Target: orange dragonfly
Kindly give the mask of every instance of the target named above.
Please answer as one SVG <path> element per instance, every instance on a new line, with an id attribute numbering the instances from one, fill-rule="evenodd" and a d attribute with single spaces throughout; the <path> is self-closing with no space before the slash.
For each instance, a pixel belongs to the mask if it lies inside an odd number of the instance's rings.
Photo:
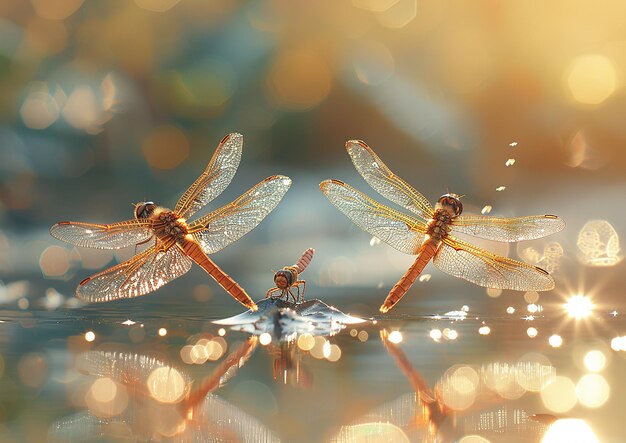
<path id="1" fill-rule="evenodd" d="M 463 206 L 457 194 L 445 194 L 439 198 L 434 208 L 425 197 L 388 168 L 366 143 L 356 140 L 346 142 L 346 148 L 357 170 L 369 184 L 384 197 L 416 214 L 419 218 L 397 211 L 379 203 L 339 180 L 325 180 L 319 186 L 330 201 L 359 227 L 402 252 L 418 256 L 415 261 L 404 275 L 391 290 L 379 311 L 387 313 L 405 294 L 431 259 L 436 266 L 445 272 L 484 287 L 525 291 L 544 291 L 553 289 L 555 282 L 548 272 L 536 266 L 491 253 L 456 237 L 456 232 L 495 241 L 510 242 L 540 238 L 564 229 L 564 222 L 555 215 L 541 215 L 516 218 L 501 218 L 477 215 L 461 216 Z"/>
<path id="2" fill-rule="evenodd" d="M 53 237 L 77 246 L 101 249 L 117 249 L 154 242 L 152 246 L 128 260 L 82 281 L 76 291 L 77 297 L 90 302 L 100 302 L 140 296 L 154 291 L 188 271 L 194 262 L 200 266 L 240 303 L 254 311 L 258 308 L 246 291 L 208 257 L 240 238 L 259 224 L 276 206 L 290 187 L 291 181 L 288 177 L 277 175 L 266 178 L 232 202 L 192 222 L 187 222 L 188 218 L 215 198 L 228 186 L 236 171 L 242 154 L 243 135 L 233 133 L 225 137 L 220 143 L 206 169 L 181 197 L 173 210 L 161 207 L 149 201 L 135 204 L 134 219 L 110 224 L 100 224 L 66 221 L 55 224 L 50 231 Z"/>

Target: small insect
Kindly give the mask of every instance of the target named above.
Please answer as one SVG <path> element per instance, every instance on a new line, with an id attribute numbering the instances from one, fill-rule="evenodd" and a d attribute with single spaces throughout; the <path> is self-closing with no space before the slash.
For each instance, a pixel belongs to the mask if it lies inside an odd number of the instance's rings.
<path id="1" fill-rule="evenodd" d="M 315 250 L 309 247 L 301 256 L 294 265 L 285 267 L 275 273 L 274 280 L 276 287 L 269 289 L 266 294 L 266 299 L 276 292 L 280 294 L 274 298 L 281 298 L 284 296 L 287 302 L 290 295 L 295 303 L 300 303 L 304 301 L 304 295 L 306 287 L 306 280 L 298 280 L 298 276 L 304 271 L 311 261 Z M 297 295 L 294 294 L 291 289 L 293 287 L 296 289 Z M 299 290 L 302 286 L 302 291 Z"/>

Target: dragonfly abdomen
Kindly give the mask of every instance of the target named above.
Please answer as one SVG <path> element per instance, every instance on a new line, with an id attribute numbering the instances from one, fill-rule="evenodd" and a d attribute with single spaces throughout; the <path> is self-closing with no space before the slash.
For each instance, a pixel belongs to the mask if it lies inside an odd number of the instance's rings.
<path id="1" fill-rule="evenodd" d="M 400 280 L 392 288 L 380 309 L 382 313 L 388 312 L 406 293 L 421 273 L 426 265 L 434 256 L 442 242 L 427 236 L 421 246 L 415 261 Z"/>

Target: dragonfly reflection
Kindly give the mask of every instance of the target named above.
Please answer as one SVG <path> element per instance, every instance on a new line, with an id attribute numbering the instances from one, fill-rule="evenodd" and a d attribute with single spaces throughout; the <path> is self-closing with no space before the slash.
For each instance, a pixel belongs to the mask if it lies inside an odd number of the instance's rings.
<path id="1" fill-rule="evenodd" d="M 387 167 L 368 145 L 358 139 L 346 142 L 346 148 L 357 170 L 376 191 L 393 202 L 416 214 L 419 218 L 397 211 L 377 202 L 339 180 L 325 180 L 319 186 L 330 201 L 359 227 L 402 252 L 417 256 L 414 263 L 390 291 L 380 310 L 384 313 L 390 310 L 405 294 L 431 259 L 438 268 L 450 274 L 484 287 L 525 291 L 544 291 L 552 289 L 555 284 L 549 273 L 538 267 L 491 253 L 459 238 L 454 235 L 460 233 L 495 241 L 510 242 L 540 238 L 559 231 L 564 227 L 564 222 L 555 215 L 543 215 L 514 218 L 501 218 L 479 215 L 461 216 L 463 206 L 458 195 L 449 193 L 440 197 L 434 208 L 425 197 Z"/>
<path id="2" fill-rule="evenodd" d="M 255 441 L 278 442 L 278 437 L 255 419 L 212 393 L 221 387 L 236 374 L 238 368 L 244 365 L 255 350 L 258 341 L 256 337 L 250 337 L 231 352 L 213 372 L 197 383 L 184 371 L 159 358 L 130 352 L 108 351 L 90 351 L 77 358 L 77 369 L 89 375 L 102 377 L 98 380 L 112 380 L 124 389 L 129 398 L 128 404 L 120 413 L 112 414 L 98 410 L 79 413 L 53 423 L 49 433 L 49 442 L 92 441 L 96 436 L 111 441 Z"/>
<path id="3" fill-rule="evenodd" d="M 414 392 L 403 395 L 394 401 L 386 403 L 356 420 L 354 424 L 342 427 L 330 441 L 336 443 L 349 442 L 366 431 L 372 440 L 383 441 L 399 441 L 449 443 L 463 441 L 464 435 L 477 435 L 491 442 L 520 442 L 539 441 L 541 437 L 550 423 L 550 416 L 546 414 L 531 414 L 522 409 L 512 408 L 506 405 L 493 409 L 493 402 L 503 402 L 503 399 L 483 386 L 480 377 L 473 381 L 463 376 L 456 376 L 455 371 L 447 371 L 432 389 L 422 375 L 411 363 L 399 345 L 390 341 L 388 331 L 383 329 L 380 334 L 381 340 L 388 352 L 409 383 Z M 461 365 L 456 365 L 450 369 L 467 368 Z M 451 395 L 450 391 L 459 388 Z M 483 412 L 474 412 L 479 408 Z"/>
<path id="4" fill-rule="evenodd" d="M 236 171 L 241 157 L 243 136 L 232 133 L 222 140 L 205 170 L 181 197 L 173 210 L 160 207 L 152 202 L 143 202 L 135 205 L 135 219 L 111 224 L 100 224 L 66 221 L 55 224 L 50 231 L 54 237 L 77 246 L 102 249 L 117 249 L 130 246 L 153 243 L 149 248 L 126 261 L 82 281 L 75 292 L 78 297 L 91 302 L 97 302 L 136 297 L 155 291 L 172 280 L 186 273 L 195 262 L 217 281 L 229 294 L 246 307 L 256 310 L 256 305 L 244 290 L 207 256 L 224 248 L 256 227 L 276 206 L 290 187 L 291 181 L 288 177 L 276 175 L 267 178 L 229 204 L 191 222 L 187 222 L 188 218 L 215 198 L 228 186 Z"/>

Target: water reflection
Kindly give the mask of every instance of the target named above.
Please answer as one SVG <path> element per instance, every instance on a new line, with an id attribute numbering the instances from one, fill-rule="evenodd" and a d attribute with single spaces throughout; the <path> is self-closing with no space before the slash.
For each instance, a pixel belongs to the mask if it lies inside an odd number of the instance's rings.
<path id="1" fill-rule="evenodd" d="M 525 356 L 515 365 L 501 362 L 484 365 L 480 368 L 462 364 L 454 365 L 444 372 L 432 389 L 398 344 L 397 335 L 382 328 L 380 335 L 382 343 L 411 386 L 413 392 L 376 408 L 357 420 L 354 424 L 342 426 L 331 442 L 382 441 L 447 442 L 459 441 L 468 442 L 517 442 L 538 441 L 553 420 L 547 420 L 548 414 L 536 415 L 507 403 L 506 399 L 518 399 L 528 391 L 539 391 L 549 385 L 555 379 L 555 369 L 536 354 Z"/>
<path id="2" fill-rule="evenodd" d="M 95 437 L 114 441 L 130 439 L 137 440 L 206 441 L 278 441 L 277 437 L 260 422 L 212 393 L 226 384 L 248 360 L 256 348 L 258 340 L 256 336 L 252 336 L 239 345 L 208 375 L 196 383 L 187 370 L 177 367 L 166 357 L 159 357 L 118 349 L 89 351 L 78 356 L 74 364 L 74 369 L 85 375 L 81 380 L 70 386 L 68 394 L 87 409 L 52 423 L 49 432 L 50 442 L 90 441 Z"/>

